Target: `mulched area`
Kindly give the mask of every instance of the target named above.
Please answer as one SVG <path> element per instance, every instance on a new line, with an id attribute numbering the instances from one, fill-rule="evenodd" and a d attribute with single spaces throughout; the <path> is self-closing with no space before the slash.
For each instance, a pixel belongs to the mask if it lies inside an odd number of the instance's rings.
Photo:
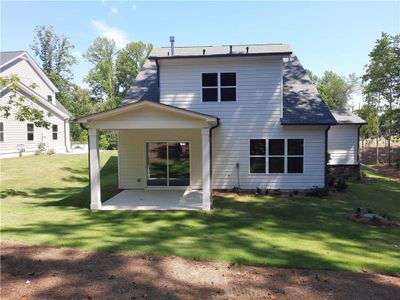
<path id="1" fill-rule="evenodd" d="M 65 248 L 58 248 L 43 246 L 33 246 L 11 240 L 1 240 L 1 299 L 297 299 L 399 299 L 400 291 L 400 277 L 365 272 L 287 269 L 267 267 L 238 266 L 225 263 L 190 260 L 172 256 L 139 255 L 122 253 L 99 252 Z"/>

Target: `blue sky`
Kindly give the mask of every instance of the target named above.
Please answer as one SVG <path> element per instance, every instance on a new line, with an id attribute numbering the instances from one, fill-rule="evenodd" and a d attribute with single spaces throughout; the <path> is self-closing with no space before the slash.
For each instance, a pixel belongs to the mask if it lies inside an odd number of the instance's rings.
<path id="1" fill-rule="evenodd" d="M 129 41 L 141 40 L 152 43 L 156 46 L 168 46 L 170 34 L 176 36 L 176 45 L 209 45 L 255 43 L 289 43 L 305 67 L 320 75 L 326 70 L 332 70 L 342 75 L 347 75 L 354 72 L 361 76 L 364 66 L 368 61 L 368 54 L 382 31 L 394 34 L 400 32 L 400 2 L 238 2 L 168 2 L 86 1 L 64 2 L 58 1 L 36 2 L 11 2 L 1 1 L 1 50 L 29 50 L 33 37 L 33 30 L 36 25 L 53 25 L 57 33 L 67 35 L 75 46 L 74 53 L 80 61 L 74 68 L 75 80 L 79 85 L 91 66 L 80 57 L 97 36 L 105 36 L 114 38 L 120 48 Z"/>

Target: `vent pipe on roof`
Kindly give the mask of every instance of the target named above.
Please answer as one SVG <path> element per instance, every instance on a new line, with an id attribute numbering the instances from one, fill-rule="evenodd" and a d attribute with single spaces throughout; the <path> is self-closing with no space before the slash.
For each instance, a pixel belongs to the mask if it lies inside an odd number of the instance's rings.
<path id="1" fill-rule="evenodd" d="M 230 54 L 232 54 L 232 45 L 230 45 Z"/>
<path id="2" fill-rule="evenodd" d="M 249 51 L 249 47 L 247 45 L 246 49 L 246 53 L 247 55 Z"/>
<path id="3" fill-rule="evenodd" d="M 174 54 L 174 44 L 175 40 L 174 36 L 170 36 L 171 50 L 171 56 L 175 55 Z"/>
<path id="4" fill-rule="evenodd" d="M 206 50 L 204 48 L 203 51 L 203 55 L 205 55 Z"/>

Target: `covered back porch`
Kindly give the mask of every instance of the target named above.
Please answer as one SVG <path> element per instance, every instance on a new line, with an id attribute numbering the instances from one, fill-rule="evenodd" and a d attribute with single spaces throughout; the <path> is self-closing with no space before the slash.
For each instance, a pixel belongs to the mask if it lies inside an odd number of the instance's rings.
<path id="1" fill-rule="evenodd" d="M 89 145 L 91 209 L 106 210 L 120 209 L 143 210 L 210 210 L 212 206 L 211 163 L 211 155 L 210 150 L 211 140 L 210 131 L 218 125 L 218 118 L 162 104 L 145 101 L 140 101 L 108 111 L 80 118 L 79 122 L 89 124 Z M 118 187 L 123 191 L 103 203 L 101 201 L 99 153 L 99 132 L 103 129 L 109 129 L 118 131 Z"/>

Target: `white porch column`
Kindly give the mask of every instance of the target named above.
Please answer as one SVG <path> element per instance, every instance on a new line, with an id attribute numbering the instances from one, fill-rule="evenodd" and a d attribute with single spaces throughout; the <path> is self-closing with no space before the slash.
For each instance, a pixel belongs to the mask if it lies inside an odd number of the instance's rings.
<path id="1" fill-rule="evenodd" d="M 89 150 L 90 186 L 91 198 L 90 209 L 100 209 L 102 205 L 101 202 L 100 178 L 100 171 L 99 150 L 98 133 L 97 129 L 89 129 Z"/>
<path id="2" fill-rule="evenodd" d="M 212 197 L 211 174 L 211 168 L 210 145 L 210 128 L 201 128 L 202 140 L 202 194 L 203 192 L 202 201 L 202 206 L 203 210 L 209 211 L 211 209 Z"/>

